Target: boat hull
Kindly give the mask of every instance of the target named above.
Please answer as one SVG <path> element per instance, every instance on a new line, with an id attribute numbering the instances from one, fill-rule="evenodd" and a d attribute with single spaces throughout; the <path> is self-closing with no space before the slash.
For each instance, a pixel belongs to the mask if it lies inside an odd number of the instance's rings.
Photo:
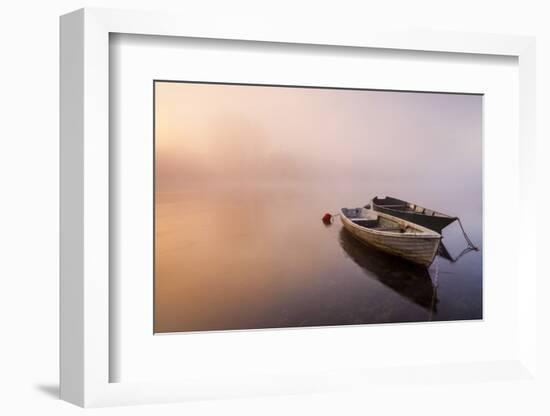
<path id="1" fill-rule="evenodd" d="M 432 263 L 437 253 L 440 244 L 441 236 L 435 233 L 425 234 L 411 234 L 407 235 L 395 233 L 379 232 L 360 226 L 356 224 L 344 215 L 341 215 L 341 220 L 344 227 L 355 237 L 362 242 L 377 249 L 392 255 L 399 257 L 416 264 L 427 267 Z"/>
<path id="2" fill-rule="evenodd" d="M 458 219 L 454 217 L 435 211 L 431 210 L 406 201 L 391 197 L 380 198 L 376 197 L 372 201 L 372 208 L 376 211 L 384 213 L 420 225 L 436 232 L 441 233 L 444 228 Z"/>

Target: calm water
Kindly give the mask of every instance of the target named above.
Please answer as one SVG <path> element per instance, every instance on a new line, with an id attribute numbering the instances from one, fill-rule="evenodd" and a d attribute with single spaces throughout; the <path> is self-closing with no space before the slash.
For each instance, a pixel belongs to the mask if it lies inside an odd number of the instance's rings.
<path id="1" fill-rule="evenodd" d="M 464 189 L 454 184 L 425 184 L 412 186 L 391 182 L 336 185 L 283 185 L 199 187 L 183 192 L 157 192 L 156 208 L 155 332 L 164 332 L 360 324 L 420 321 L 482 319 L 482 213 L 480 189 Z M 353 239 L 342 227 L 338 218 L 328 228 L 320 220 L 325 211 L 335 213 L 343 206 L 352 207 L 364 205 L 377 194 L 399 197 L 460 217 L 469 235 L 480 251 L 467 253 L 455 263 L 439 255 L 429 269 L 419 268 L 369 248 Z M 451 255 L 457 256 L 466 245 L 459 227 L 456 222 L 444 230 L 443 242 Z M 443 188 L 446 192 L 433 192 Z"/>

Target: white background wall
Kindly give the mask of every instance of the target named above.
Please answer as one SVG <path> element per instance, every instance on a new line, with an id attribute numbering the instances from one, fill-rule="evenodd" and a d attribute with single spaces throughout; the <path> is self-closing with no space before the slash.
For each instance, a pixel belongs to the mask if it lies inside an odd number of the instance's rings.
<path id="1" fill-rule="evenodd" d="M 4 2 L 0 9 L 0 81 L 2 85 L 0 92 L 0 179 L 1 187 L 0 214 L 0 321 L 0 413 L 8 415 L 27 414 L 73 414 L 82 410 L 56 399 L 58 378 L 58 68 L 58 16 L 83 6 L 168 10 L 176 10 L 194 14 L 208 24 L 210 14 L 236 15 L 265 16 L 285 24 L 300 24 L 306 32 L 309 25 L 344 26 L 386 22 L 388 26 L 497 33 L 536 35 L 538 44 L 538 83 L 539 179 L 539 189 L 546 192 L 539 202 L 549 206 L 548 187 L 548 150 L 550 99 L 550 16 L 545 1 L 464 0 L 458 1 L 403 0 L 399 1 L 251 1 L 244 0 L 222 1 L 114 0 L 110 1 L 28 0 Z M 500 383 L 481 387 L 467 385 L 435 386 L 430 394 L 413 389 L 397 391 L 393 389 L 375 397 L 338 393 L 320 396 L 303 396 L 208 402 L 93 410 L 100 414 L 194 414 L 202 415 L 225 414 L 418 414 L 548 414 L 550 405 L 544 399 L 546 391 L 532 389 L 529 383 L 521 386 Z M 544 350 L 550 351 L 548 332 L 541 331 Z M 550 293 L 548 283 L 537 289 L 540 293 Z M 549 307 L 541 303 L 540 312 L 548 317 Z"/>

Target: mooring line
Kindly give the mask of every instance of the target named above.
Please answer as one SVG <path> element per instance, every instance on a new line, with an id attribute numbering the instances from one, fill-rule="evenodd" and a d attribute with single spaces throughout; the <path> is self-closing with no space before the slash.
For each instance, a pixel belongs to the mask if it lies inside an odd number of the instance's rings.
<path id="1" fill-rule="evenodd" d="M 479 252 L 479 248 L 475 246 L 468 236 L 461 222 L 460 218 L 457 217 L 457 218 L 459 225 L 461 228 L 463 235 L 469 246 L 470 247 L 474 250 Z"/>

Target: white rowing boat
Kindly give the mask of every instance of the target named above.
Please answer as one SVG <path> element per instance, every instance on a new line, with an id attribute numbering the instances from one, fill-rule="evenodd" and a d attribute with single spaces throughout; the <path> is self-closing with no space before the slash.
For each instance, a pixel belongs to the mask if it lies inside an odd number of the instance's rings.
<path id="1" fill-rule="evenodd" d="M 342 208 L 340 215 L 343 226 L 359 240 L 384 252 L 400 257 L 417 264 L 427 267 L 432 263 L 437 253 L 441 239 L 441 235 L 425 227 L 397 217 L 363 208 Z"/>

